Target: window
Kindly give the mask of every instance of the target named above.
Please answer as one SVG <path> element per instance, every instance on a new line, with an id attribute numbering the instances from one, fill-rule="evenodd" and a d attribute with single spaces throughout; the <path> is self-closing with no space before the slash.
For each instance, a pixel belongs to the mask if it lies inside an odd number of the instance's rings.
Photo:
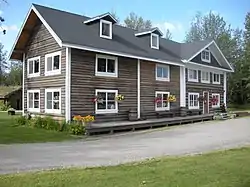
<path id="1" fill-rule="evenodd" d="M 169 81 L 170 77 L 170 75 L 169 66 L 167 65 L 160 65 L 156 64 L 156 80 L 163 81 Z"/>
<path id="2" fill-rule="evenodd" d="M 95 102 L 95 106 L 96 112 L 97 114 L 104 113 L 118 113 L 118 103 L 116 99 L 116 97 L 118 94 L 118 90 L 96 90 L 96 95 L 98 98 L 99 99 Z"/>
<path id="3" fill-rule="evenodd" d="M 220 74 L 218 74 L 214 73 L 213 76 L 213 83 L 216 84 L 220 84 Z"/>
<path id="4" fill-rule="evenodd" d="M 98 76 L 102 76 L 117 77 L 117 67 L 118 61 L 117 57 L 108 56 L 100 55 L 96 55 L 96 70 L 95 75 Z"/>
<path id="5" fill-rule="evenodd" d="M 158 49 L 159 49 L 159 35 L 152 33 L 151 34 L 151 48 Z"/>
<path id="6" fill-rule="evenodd" d="M 28 90 L 27 93 L 27 110 L 31 112 L 40 112 L 40 90 Z"/>
<path id="7" fill-rule="evenodd" d="M 27 62 L 27 68 L 28 74 L 27 72 L 27 77 L 35 77 L 40 76 L 40 56 L 38 57 L 31 58 L 27 60 L 28 64 Z"/>
<path id="8" fill-rule="evenodd" d="M 201 82 L 204 83 L 210 83 L 210 72 L 205 71 L 201 71 Z"/>
<path id="9" fill-rule="evenodd" d="M 199 93 L 188 93 L 188 108 L 191 109 L 199 109 L 199 102 L 198 97 L 199 99 Z"/>
<path id="10" fill-rule="evenodd" d="M 51 113 L 60 114 L 61 112 L 61 90 L 60 88 L 58 89 L 45 89 L 45 113 Z"/>
<path id="11" fill-rule="evenodd" d="M 61 51 L 57 52 L 45 55 L 45 76 L 52 75 L 60 74 L 61 72 Z"/>
<path id="12" fill-rule="evenodd" d="M 206 49 L 202 51 L 201 54 L 201 60 L 205 62 L 210 62 L 210 51 L 207 49 Z"/>
<path id="13" fill-rule="evenodd" d="M 112 22 L 111 22 L 104 20 L 100 20 L 100 37 L 108 39 L 112 39 Z"/>
<path id="14" fill-rule="evenodd" d="M 212 106 L 213 108 L 220 107 L 220 94 L 217 94 L 213 93 L 212 96 Z"/>
<path id="15" fill-rule="evenodd" d="M 193 69 L 188 69 L 188 81 L 194 82 L 198 82 L 198 71 Z"/>
<path id="16" fill-rule="evenodd" d="M 168 98 L 170 94 L 168 93 L 170 92 L 155 92 L 155 97 L 157 98 L 157 102 L 155 104 L 155 110 L 158 111 L 165 110 L 169 110 L 169 105 Z"/>

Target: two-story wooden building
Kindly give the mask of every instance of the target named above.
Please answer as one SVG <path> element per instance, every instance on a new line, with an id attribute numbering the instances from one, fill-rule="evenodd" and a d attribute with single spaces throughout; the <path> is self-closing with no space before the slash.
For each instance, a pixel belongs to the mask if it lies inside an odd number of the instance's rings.
<path id="1" fill-rule="evenodd" d="M 221 103 L 226 103 L 226 80 L 227 72 L 233 72 L 232 68 L 214 41 L 202 41 L 191 43 L 180 43 L 162 38 L 162 32 L 156 28 L 141 32 L 115 24 L 116 20 L 108 13 L 91 18 L 51 8 L 33 4 L 29 11 L 20 31 L 10 54 L 10 59 L 23 61 L 23 105 L 24 113 L 28 112 L 41 115 L 50 115 L 71 120 L 74 115 L 85 115 L 90 114 L 95 115 L 97 121 L 106 121 L 127 120 L 129 110 L 133 109 L 137 111 L 137 118 L 140 119 L 144 116 L 155 117 L 159 111 L 171 111 L 181 107 L 189 111 L 199 110 L 203 113 L 212 112 L 214 107 L 219 107 Z M 176 101 L 170 103 L 168 99 L 170 95 L 176 96 Z M 119 94 L 125 97 L 122 101 L 116 100 Z"/>

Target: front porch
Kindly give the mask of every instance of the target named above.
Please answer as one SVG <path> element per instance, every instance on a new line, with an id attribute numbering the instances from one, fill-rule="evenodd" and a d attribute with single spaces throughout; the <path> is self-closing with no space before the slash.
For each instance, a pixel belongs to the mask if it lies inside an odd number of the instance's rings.
<path id="1" fill-rule="evenodd" d="M 125 131 L 132 131 L 140 129 L 148 129 L 157 127 L 161 127 L 173 125 L 178 125 L 190 123 L 199 122 L 205 121 L 214 119 L 213 118 L 213 114 L 205 114 L 201 115 L 195 115 L 191 116 L 179 117 L 165 118 L 151 119 L 136 121 L 127 121 L 113 122 L 95 123 L 91 124 L 91 126 L 86 128 L 88 136 L 89 135 L 90 135 L 102 133 L 111 133 Z"/>

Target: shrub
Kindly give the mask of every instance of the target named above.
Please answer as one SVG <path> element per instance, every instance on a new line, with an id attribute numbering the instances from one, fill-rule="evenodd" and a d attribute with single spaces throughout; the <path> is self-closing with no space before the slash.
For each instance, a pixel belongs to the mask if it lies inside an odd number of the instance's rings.
<path id="1" fill-rule="evenodd" d="M 85 128 L 82 124 L 78 123 L 71 123 L 70 126 L 70 132 L 75 135 L 81 135 L 85 134 Z"/>
<path id="2" fill-rule="evenodd" d="M 11 107 L 9 103 L 8 102 L 4 103 L 5 102 L 1 100 L 0 103 L 0 111 L 6 111 L 10 109 Z"/>
<path id="3" fill-rule="evenodd" d="M 31 125 L 34 127 L 39 128 L 46 128 L 46 121 L 44 120 L 45 119 L 39 116 L 38 117 L 34 117 L 31 121 Z"/>
<path id="4" fill-rule="evenodd" d="M 60 122 L 59 131 L 69 131 L 69 129 L 70 123 L 69 123 L 65 120 L 64 120 Z"/>
<path id="5" fill-rule="evenodd" d="M 60 123 L 52 118 L 53 117 L 46 117 L 44 118 L 46 125 L 45 129 L 46 128 L 48 130 L 54 130 L 59 131 L 60 127 Z"/>
<path id="6" fill-rule="evenodd" d="M 24 116 L 19 116 L 15 119 L 16 121 L 19 126 L 23 126 L 28 124 L 28 119 Z"/>

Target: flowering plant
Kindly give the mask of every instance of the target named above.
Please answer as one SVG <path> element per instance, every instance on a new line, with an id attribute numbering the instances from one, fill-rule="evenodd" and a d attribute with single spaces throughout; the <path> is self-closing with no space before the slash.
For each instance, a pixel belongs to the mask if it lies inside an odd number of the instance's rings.
<path id="1" fill-rule="evenodd" d="M 155 99 L 155 103 L 158 103 L 162 101 L 162 98 L 160 97 L 156 97 Z"/>
<path id="2" fill-rule="evenodd" d="M 116 96 L 116 100 L 121 101 L 125 99 L 125 97 L 123 95 L 119 94 Z"/>
<path id="3" fill-rule="evenodd" d="M 219 100 L 215 97 L 211 98 L 211 100 L 212 104 L 216 104 L 218 101 Z"/>
<path id="4" fill-rule="evenodd" d="M 75 121 L 79 123 L 84 123 L 85 124 L 91 122 L 93 122 L 95 120 L 94 116 L 89 115 L 85 116 L 77 115 L 78 116 L 74 116 L 73 119 Z"/>
<path id="5" fill-rule="evenodd" d="M 167 98 L 168 102 L 176 102 L 176 96 L 174 95 L 169 95 L 168 100 Z"/>
<path id="6" fill-rule="evenodd" d="M 103 103 L 103 98 L 100 96 L 96 96 L 93 98 L 93 102 Z"/>

